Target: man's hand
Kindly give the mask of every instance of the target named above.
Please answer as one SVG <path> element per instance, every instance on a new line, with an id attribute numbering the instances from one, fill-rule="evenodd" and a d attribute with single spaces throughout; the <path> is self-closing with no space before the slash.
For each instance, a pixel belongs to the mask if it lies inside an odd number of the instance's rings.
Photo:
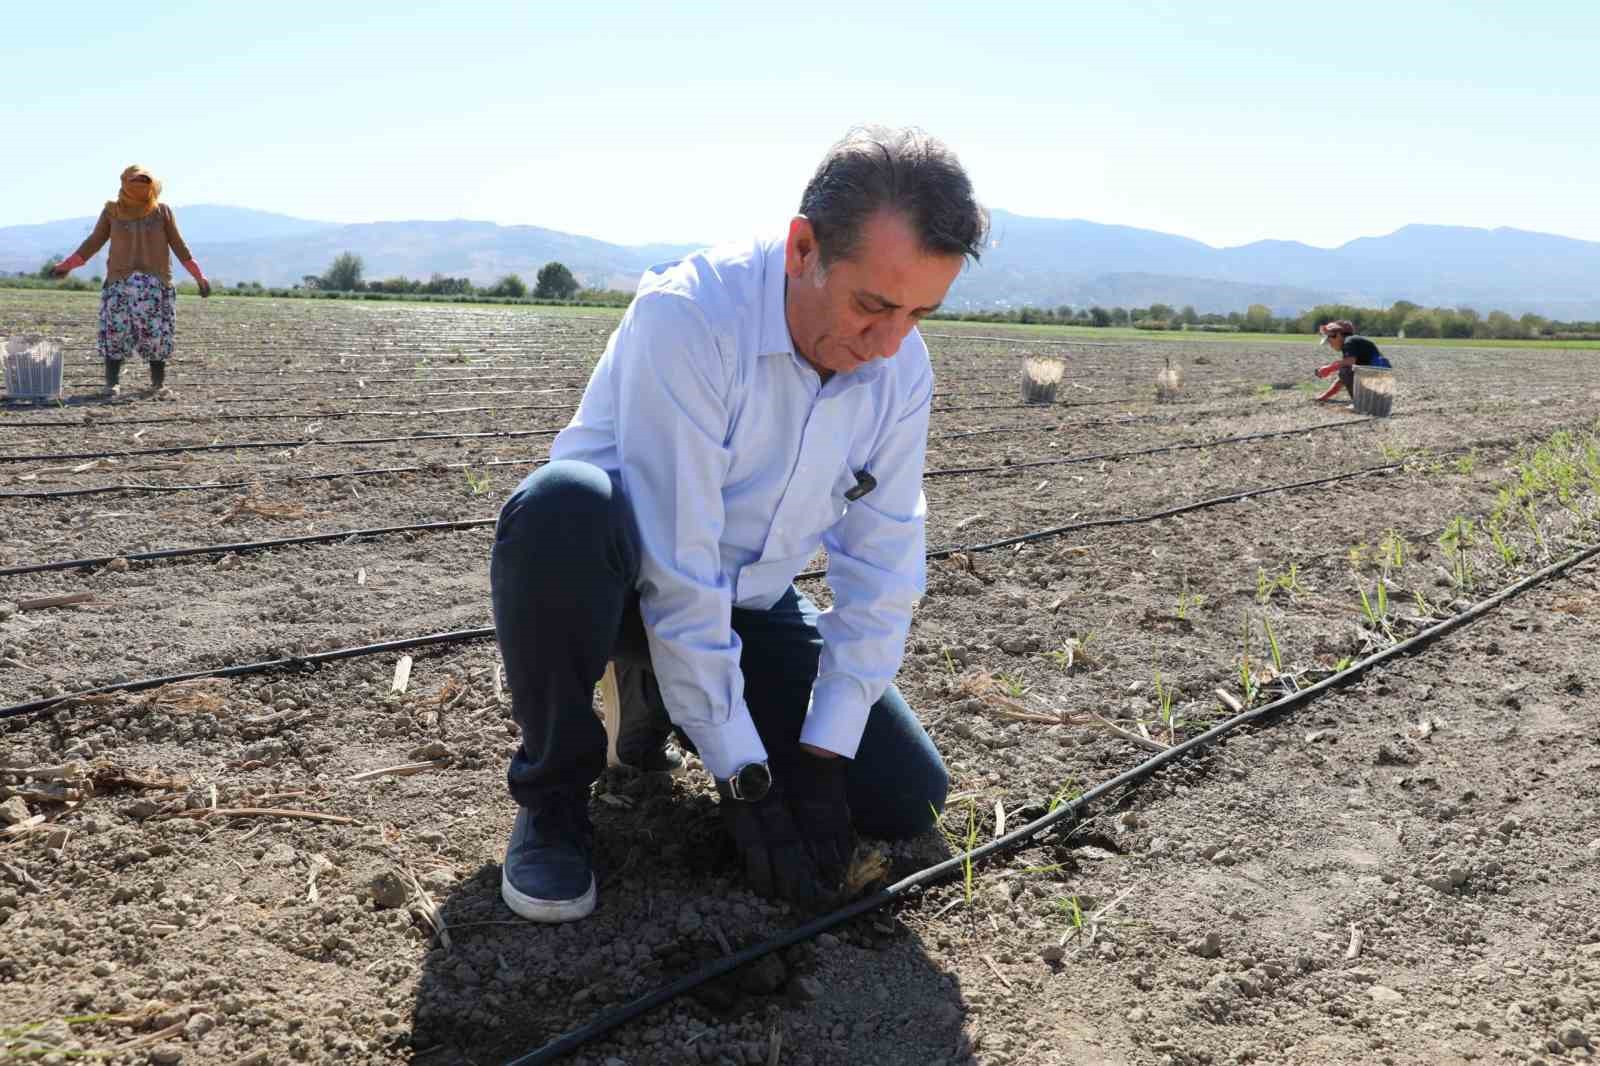
<path id="1" fill-rule="evenodd" d="M 853 850 L 851 816 L 846 793 L 846 774 L 849 762 L 828 751 L 825 758 L 810 753 L 810 745 L 802 745 L 800 750 L 776 769 L 787 790 L 788 805 L 800 834 L 817 866 L 822 885 L 829 894 L 836 893 L 843 884 Z"/>
<path id="2" fill-rule="evenodd" d="M 208 279 L 202 277 L 197 280 L 197 286 L 199 294 L 203 298 L 208 297 L 211 293 L 211 286 Z"/>
<path id="3" fill-rule="evenodd" d="M 726 782 L 718 780 L 719 809 L 725 829 L 733 840 L 745 867 L 746 876 L 752 888 L 761 895 L 784 899 L 804 910 L 818 910 L 828 900 L 818 876 L 817 865 L 797 827 L 786 800 L 785 788 L 775 779 L 766 797 L 754 803 L 733 798 Z"/>
<path id="4" fill-rule="evenodd" d="M 52 277 L 58 279 L 66 277 L 71 268 L 64 263 L 58 263 L 51 268 L 51 273 Z"/>

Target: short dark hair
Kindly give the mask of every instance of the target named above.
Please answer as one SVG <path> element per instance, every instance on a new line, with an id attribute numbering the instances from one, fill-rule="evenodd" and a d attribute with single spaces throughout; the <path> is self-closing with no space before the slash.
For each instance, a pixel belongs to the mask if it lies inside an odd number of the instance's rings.
<path id="1" fill-rule="evenodd" d="M 925 251 L 941 254 L 958 254 L 978 261 L 988 231 L 989 215 L 975 200 L 970 180 L 949 146 L 914 127 L 895 129 L 875 125 L 855 127 L 830 148 L 807 185 L 800 204 L 800 213 L 808 219 L 816 236 L 824 269 L 835 260 L 851 258 L 858 250 L 865 222 L 882 209 L 899 211 L 915 229 Z"/>

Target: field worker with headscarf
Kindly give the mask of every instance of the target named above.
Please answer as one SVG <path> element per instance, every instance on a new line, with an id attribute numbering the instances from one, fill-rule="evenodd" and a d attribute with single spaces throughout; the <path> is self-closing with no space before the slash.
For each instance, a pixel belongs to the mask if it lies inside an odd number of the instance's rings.
<path id="1" fill-rule="evenodd" d="M 720 815 L 752 888 L 810 910 L 836 899 L 853 852 L 853 831 L 880 838 L 910 837 L 931 828 L 948 789 L 948 774 L 928 735 L 893 685 L 925 574 L 923 466 L 934 377 L 917 323 L 939 306 L 966 261 L 981 250 L 988 221 L 955 154 L 922 131 L 874 128 L 855 129 L 823 157 L 784 233 L 694 254 L 648 271 L 589 380 L 577 415 L 551 446 L 551 461 L 524 480 L 499 513 L 490 571 L 495 627 L 522 739 L 509 766 L 509 787 L 518 809 L 503 865 L 502 897 L 515 914 L 542 923 L 580 920 L 597 905 L 589 789 L 609 760 L 642 770 L 671 771 L 683 762 L 667 744 L 673 732 L 696 752 L 717 785 Z M 823 547 L 833 604 L 822 612 L 792 582 Z M 599 720 L 592 699 L 609 661 L 615 662 L 617 712 Z"/>
<path id="2" fill-rule="evenodd" d="M 1372 340 L 1356 334 L 1355 324 L 1348 320 L 1333 320 L 1320 327 L 1321 344 L 1331 348 L 1340 358 L 1316 369 L 1317 376 L 1325 378 L 1337 374 L 1339 378 L 1326 392 L 1315 398 L 1316 403 L 1331 401 L 1343 388 L 1353 397 L 1354 366 L 1390 367 L 1391 365 Z"/>
<path id="3" fill-rule="evenodd" d="M 124 360 L 135 353 L 149 365 L 152 392 L 163 393 L 167 363 L 174 350 L 176 319 L 169 253 L 175 255 L 196 282 L 202 298 L 210 295 L 210 284 L 182 238 L 172 208 L 160 202 L 161 184 L 147 169 L 134 164 L 122 172 L 119 196 L 105 205 L 90 235 L 70 257 L 53 267 L 54 277 L 62 277 L 94 256 L 109 239 L 110 247 L 101 297 L 97 346 L 105 364 L 106 394 L 117 395 Z"/>

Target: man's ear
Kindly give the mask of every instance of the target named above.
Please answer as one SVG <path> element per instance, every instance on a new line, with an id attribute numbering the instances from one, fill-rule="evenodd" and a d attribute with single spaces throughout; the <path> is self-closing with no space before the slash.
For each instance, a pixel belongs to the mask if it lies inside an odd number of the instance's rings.
<path id="1" fill-rule="evenodd" d="M 804 215 L 796 215 L 791 219 L 786 242 L 785 271 L 790 279 L 799 279 L 805 276 L 812 263 L 820 253 L 816 237 L 811 223 Z"/>

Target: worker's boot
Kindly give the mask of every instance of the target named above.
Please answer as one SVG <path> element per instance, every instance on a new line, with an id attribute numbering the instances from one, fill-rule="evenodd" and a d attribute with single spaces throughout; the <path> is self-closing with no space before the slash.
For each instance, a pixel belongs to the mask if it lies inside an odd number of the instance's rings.
<path id="1" fill-rule="evenodd" d="M 105 359 L 104 363 L 105 371 L 105 396 L 114 397 L 120 395 L 120 376 L 122 368 L 122 361 L 115 359 Z"/>
<path id="2" fill-rule="evenodd" d="M 165 361 L 150 361 L 149 368 L 152 393 L 159 395 L 165 388 L 164 384 L 166 369 Z"/>

